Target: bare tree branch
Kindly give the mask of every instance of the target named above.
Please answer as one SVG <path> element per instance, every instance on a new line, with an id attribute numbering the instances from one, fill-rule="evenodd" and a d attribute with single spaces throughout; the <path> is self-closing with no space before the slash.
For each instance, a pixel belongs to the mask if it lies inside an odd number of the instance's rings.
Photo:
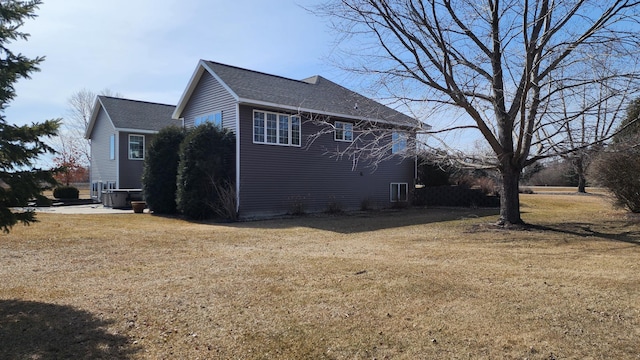
<path id="1" fill-rule="evenodd" d="M 592 113 L 610 114 L 618 107 L 613 101 L 625 85 L 628 96 L 638 95 L 640 72 L 634 61 L 640 57 L 640 0 L 486 0 L 330 0 L 315 11 L 333 19 L 336 30 L 342 34 L 340 49 L 346 50 L 342 66 L 359 74 L 374 76 L 388 97 L 396 97 L 411 107 L 430 107 L 443 104 L 466 112 L 466 122 L 447 125 L 431 133 L 430 140 L 446 130 L 476 129 L 493 151 L 503 181 L 501 223 L 521 223 L 517 185 L 522 169 L 540 159 L 579 151 L 583 146 L 573 132 L 573 146 L 565 132 L 593 117 Z M 378 154 L 379 161 L 389 160 L 388 152 L 371 150 L 363 141 L 333 153 L 360 160 L 358 153 Z M 613 130 L 612 118 L 600 117 L 593 126 L 608 133 Z M 373 144 L 382 146 L 383 142 L 376 133 L 380 129 L 371 129 L 362 139 L 372 139 Z M 611 71 L 605 72 L 590 71 L 605 63 Z M 603 136 L 588 143 L 600 143 L 611 137 Z M 431 117 L 427 121 L 437 126 L 439 119 Z"/>

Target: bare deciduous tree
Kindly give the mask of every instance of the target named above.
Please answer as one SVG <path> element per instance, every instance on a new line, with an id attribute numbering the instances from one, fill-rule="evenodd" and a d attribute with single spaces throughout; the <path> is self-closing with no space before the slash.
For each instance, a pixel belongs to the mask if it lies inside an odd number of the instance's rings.
<path id="1" fill-rule="evenodd" d="M 84 138 L 85 132 L 90 120 L 94 105 L 98 94 L 85 88 L 84 88 L 70 95 L 68 102 L 68 117 L 63 120 L 63 130 L 58 141 L 60 149 L 75 147 L 82 155 L 82 163 L 87 166 L 90 164 L 90 157 L 89 140 Z M 98 95 L 121 97 L 120 93 L 115 93 L 106 87 Z"/>
<path id="2" fill-rule="evenodd" d="M 329 17 L 342 36 L 340 42 L 343 49 L 358 48 L 341 59 L 342 66 L 360 74 L 375 76 L 381 90 L 409 105 L 442 106 L 462 110 L 466 116 L 440 131 L 472 127 L 481 134 L 495 156 L 495 164 L 501 175 L 502 192 L 499 225 L 522 224 L 519 199 L 519 180 L 523 168 L 541 159 L 557 155 L 558 148 L 549 145 L 548 139 L 558 139 L 563 125 L 581 119 L 580 114 L 605 104 L 608 95 L 598 96 L 596 91 L 586 91 L 594 97 L 586 110 L 579 101 L 584 91 L 607 83 L 619 83 L 620 79 L 637 79 L 640 72 L 634 61 L 640 49 L 639 24 L 640 1 L 622 0 L 424 0 L 334 0 L 315 10 Z M 599 74 L 588 69 L 604 62 L 610 64 L 609 71 Z M 427 119 L 432 124 L 438 119 Z"/>
<path id="3" fill-rule="evenodd" d="M 554 126 L 545 127 L 541 129 L 546 146 L 552 154 L 557 153 L 570 164 L 578 179 L 578 192 L 586 193 L 586 173 L 591 162 L 607 143 L 611 139 L 617 134 L 621 124 L 625 117 L 627 105 L 632 101 L 633 92 L 637 89 L 636 78 L 617 78 L 608 76 L 615 67 L 607 62 L 584 70 L 593 72 L 593 77 L 599 80 L 590 87 L 581 87 L 576 90 L 564 88 L 560 82 L 556 84 L 560 97 L 561 111 L 557 112 L 557 120 Z M 637 68 L 637 60 L 630 65 Z M 548 133 L 551 128 L 556 133 Z"/>
<path id="4" fill-rule="evenodd" d="M 71 136 L 67 134 L 59 134 L 54 145 L 56 149 L 56 154 L 53 159 L 54 165 L 62 170 L 53 176 L 61 183 L 68 186 L 72 183 L 80 183 L 89 181 L 88 165 L 84 157 L 83 149 L 85 145 L 84 139 Z"/>

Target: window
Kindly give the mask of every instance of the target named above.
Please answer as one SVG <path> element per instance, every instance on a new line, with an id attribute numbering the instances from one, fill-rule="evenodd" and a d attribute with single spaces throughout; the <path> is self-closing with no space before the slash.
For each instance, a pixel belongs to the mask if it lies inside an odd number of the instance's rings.
<path id="1" fill-rule="evenodd" d="M 111 160 L 115 160 L 115 134 L 111 134 L 113 135 L 110 135 L 110 140 L 109 147 L 110 145 L 109 152 L 109 159 Z"/>
<path id="2" fill-rule="evenodd" d="M 254 111 L 254 143 L 274 144 L 286 146 L 300 146 L 301 130 L 301 124 L 300 117 L 295 115 L 284 114 L 261 111 Z"/>
<path id="3" fill-rule="evenodd" d="M 290 133 L 289 124 L 289 117 L 286 115 L 278 115 L 279 119 L 278 129 L 279 138 L 278 143 L 281 144 L 285 144 L 285 145 L 289 143 L 289 131 Z"/>
<path id="4" fill-rule="evenodd" d="M 403 151 L 406 150 L 407 146 L 407 134 L 404 133 L 394 132 L 392 134 L 392 153 L 395 154 Z"/>
<path id="5" fill-rule="evenodd" d="M 408 201 L 408 184 L 406 183 L 391 183 L 390 190 L 390 201 L 393 202 L 404 202 Z"/>
<path id="6" fill-rule="evenodd" d="M 336 121 L 335 124 L 335 140 L 338 141 L 353 141 L 353 125 L 352 123 L 340 122 Z"/>
<path id="7" fill-rule="evenodd" d="M 278 124 L 277 121 L 277 114 L 269 113 L 267 113 L 266 116 L 267 120 L 266 121 L 266 142 L 269 143 L 276 143 L 276 137 Z"/>
<path id="8" fill-rule="evenodd" d="M 300 146 L 300 134 L 301 128 L 300 117 L 296 116 L 292 116 L 291 119 L 291 144 L 295 146 Z"/>
<path id="9" fill-rule="evenodd" d="M 142 135 L 129 135 L 129 147 L 128 145 L 129 159 L 132 160 L 144 160 L 144 147 L 145 137 Z"/>
<path id="10" fill-rule="evenodd" d="M 90 196 L 93 198 L 99 198 L 100 194 L 100 190 L 101 186 L 99 182 L 93 182 L 91 186 Z"/>
<path id="11" fill-rule="evenodd" d="M 261 112 L 254 112 L 254 142 L 259 143 L 264 143 L 265 141 L 265 126 L 264 122 L 265 118 L 265 113 Z"/>
<path id="12" fill-rule="evenodd" d="M 205 123 L 209 122 L 213 124 L 213 125 L 221 128 L 223 124 L 222 119 L 222 111 L 210 114 L 198 117 L 195 118 L 194 123 L 195 127 Z"/>

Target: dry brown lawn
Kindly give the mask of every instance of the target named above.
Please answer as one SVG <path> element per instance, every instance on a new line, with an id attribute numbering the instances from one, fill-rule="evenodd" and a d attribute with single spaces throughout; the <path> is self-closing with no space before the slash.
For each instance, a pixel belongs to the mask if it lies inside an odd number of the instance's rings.
<path id="1" fill-rule="evenodd" d="M 412 209 L 331 216 L 327 215 L 231 224 L 202 224 L 144 214 L 90 215 L 39 214 L 40 223 L 28 227 L 18 226 L 0 239 L 0 359 L 116 358 L 129 359 L 578 359 L 640 359 L 640 220 L 612 207 L 602 195 L 535 194 L 522 196 L 523 219 L 537 227 L 527 230 L 497 230 L 488 224 L 497 219 L 495 211 L 462 209 Z"/>

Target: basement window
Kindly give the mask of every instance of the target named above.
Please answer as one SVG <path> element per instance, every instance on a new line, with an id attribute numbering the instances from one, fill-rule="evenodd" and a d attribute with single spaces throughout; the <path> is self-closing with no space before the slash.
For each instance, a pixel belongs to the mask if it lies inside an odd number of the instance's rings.
<path id="1" fill-rule="evenodd" d="M 390 201 L 393 202 L 407 202 L 408 200 L 408 184 L 406 183 L 391 183 L 390 186 Z"/>

